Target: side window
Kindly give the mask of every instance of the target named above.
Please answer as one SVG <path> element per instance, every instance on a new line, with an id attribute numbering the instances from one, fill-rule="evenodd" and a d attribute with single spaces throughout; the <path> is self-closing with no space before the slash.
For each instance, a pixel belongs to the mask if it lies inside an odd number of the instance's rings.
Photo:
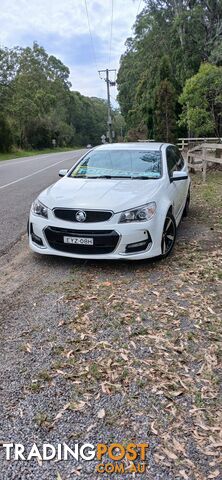
<path id="1" fill-rule="evenodd" d="M 177 170 L 179 170 L 179 171 L 183 169 L 184 165 L 184 160 L 182 155 L 179 150 L 180 149 L 174 148 L 175 156 L 176 154 L 177 164 Z"/>
<path id="2" fill-rule="evenodd" d="M 183 169 L 184 165 L 184 160 L 181 153 L 180 153 L 179 149 L 178 149 L 174 147 L 168 147 L 167 150 L 167 163 L 168 171 L 169 175 L 171 175 L 173 171 L 179 171 Z"/>
<path id="3" fill-rule="evenodd" d="M 173 147 L 167 147 L 167 153 L 166 151 L 167 161 L 167 165 L 169 176 L 170 176 L 173 171 L 177 170 L 177 158 L 174 150 Z"/>

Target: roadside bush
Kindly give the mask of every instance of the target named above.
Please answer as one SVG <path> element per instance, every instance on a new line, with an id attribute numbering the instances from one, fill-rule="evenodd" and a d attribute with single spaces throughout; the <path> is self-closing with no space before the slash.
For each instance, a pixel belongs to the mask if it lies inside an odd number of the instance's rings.
<path id="1" fill-rule="evenodd" d="M 32 118 L 26 126 L 24 132 L 24 134 L 26 146 L 29 145 L 34 149 L 38 149 L 49 148 L 52 146 L 52 136 L 51 127 L 47 120 L 38 118 Z"/>
<path id="2" fill-rule="evenodd" d="M 148 131 L 146 125 L 145 125 L 141 123 L 137 128 L 131 128 L 127 133 L 127 141 L 131 142 L 135 142 L 139 140 L 146 140 L 148 137 Z"/>
<path id="3" fill-rule="evenodd" d="M 0 151 L 3 152 L 7 152 L 11 150 L 13 140 L 12 139 L 12 134 L 10 126 L 7 120 L 2 116 L 0 116 Z"/>
<path id="4" fill-rule="evenodd" d="M 74 146 L 75 144 L 75 128 L 71 126 L 64 122 L 60 122 L 58 126 L 57 125 L 57 130 L 55 133 L 55 138 L 57 141 L 57 145 L 60 147 Z"/>

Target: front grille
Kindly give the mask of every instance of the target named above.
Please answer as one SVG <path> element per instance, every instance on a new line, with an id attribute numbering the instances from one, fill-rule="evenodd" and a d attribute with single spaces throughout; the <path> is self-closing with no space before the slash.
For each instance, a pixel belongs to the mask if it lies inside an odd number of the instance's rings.
<path id="1" fill-rule="evenodd" d="M 108 220 L 112 217 L 113 213 L 110 211 L 104 211 L 100 210 L 96 211 L 92 210 L 84 210 L 86 217 L 84 223 L 90 223 L 103 222 Z M 54 211 L 54 215 L 58 218 L 66 221 L 77 222 L 76 218 L 76 214 L 80 209 L 75 209 L 55 208 Z"/>
<path id="2" fill-rule="evenodd" d="M 45 230 L 45 234 L 48 242 L 51 248 L 64 252 L 75 254 L 81 254 L 92 255 L 105 254 L 113 252 L 117 245 L 119 238 L 118 233 L 113 230 L 88 230 L 90 231 L 82 230 L 74 230 L 55 227 L 48 226 Z M 91 245 L 84 245 L 68 244 L 64 243 L 63 238 L 65 236 L 76 237 L 89 238 L 93 238 L 95 244 Z"/>

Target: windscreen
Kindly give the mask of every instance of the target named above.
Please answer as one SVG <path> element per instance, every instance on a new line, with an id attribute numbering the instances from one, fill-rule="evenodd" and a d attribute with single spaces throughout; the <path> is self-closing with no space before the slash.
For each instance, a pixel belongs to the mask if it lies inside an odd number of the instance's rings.
<path id="1" fill-rule="evenodd" d="M 161 155 L 160 151 L 136 150 L 110 150 L 95 150 L 88 153 L 76 166 L 69 175 L 74 178 L 118 178 L 141 179 L 158 179 L 161 175 Z"/>

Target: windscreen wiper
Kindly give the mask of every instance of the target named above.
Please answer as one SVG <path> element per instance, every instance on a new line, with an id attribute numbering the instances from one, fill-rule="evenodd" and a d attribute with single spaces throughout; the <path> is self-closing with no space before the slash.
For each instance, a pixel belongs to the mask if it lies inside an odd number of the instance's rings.
<path id="1" fill-rule="evenodd" d="M 107 179 L 114 178 L 108 175 L 104 176 L 95 176 L 79 175 L 75 175 L 73 176 L 72 177 L 72 178 L 76 178 L 89 179 L 107 178 L 109 178 Z"/>
<path id="2" fill-rule="evenodd" d="M 156 180 L 160 177 L 145 176 L 134 176 L 130 178 L 135 179 L 147 180 L 149 179 Z"/>
<path id="3" fill-rule="evenodd" d="M 130 179 L 133 177 L 125 176 L 118 176 L 106 175 L 103 175 L 99 176 L 85 176 L 80 178 L 93 179 L 117 179 L 122 178 L 126 179 Z"/>
<path id="4" fill-rule="evenodd" d="M 90 179 L 101 179 L 99 178 L 103 179 L 106 178 L 104 179 L 109 179 L 113 178 L 109 175 L 104 175 L 100 176 L 86 176 L 83 178 Z"/>
<path id="5" fill-rule="evenodd" d="M 96 176 L 78 175 L 74 175 L 76 176 L 72 176 L 72 178 L 76 178 L 93 179 L 139 179 L 143 180 L 152 179 L 157 179 L 160 177 L 142 176 L 118 176 L 106 175 Z"/>

